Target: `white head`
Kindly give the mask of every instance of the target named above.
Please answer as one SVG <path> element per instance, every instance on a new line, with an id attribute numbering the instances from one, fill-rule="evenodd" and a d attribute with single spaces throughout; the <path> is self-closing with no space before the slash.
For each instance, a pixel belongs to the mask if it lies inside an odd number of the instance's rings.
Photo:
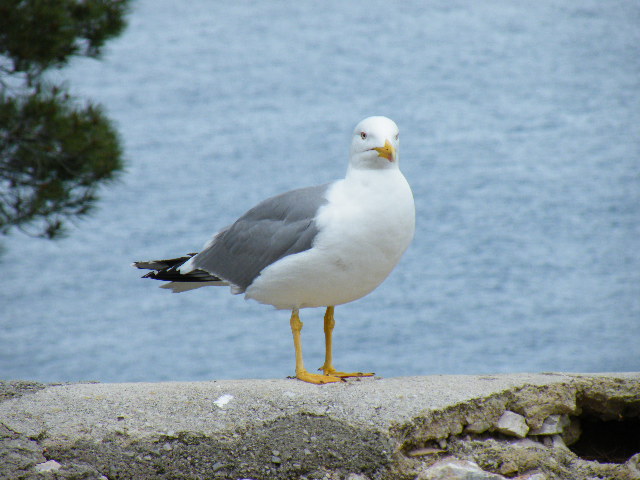
<path id="1" fill-rule="evenodd" d="M 361 121 L 354 129 L 350 150 L 350 164 L 351 168 L 376 169 L 398 168 L 399 129 L 395 123 L 387 117 L 379 116 L 372 116 Z"/>

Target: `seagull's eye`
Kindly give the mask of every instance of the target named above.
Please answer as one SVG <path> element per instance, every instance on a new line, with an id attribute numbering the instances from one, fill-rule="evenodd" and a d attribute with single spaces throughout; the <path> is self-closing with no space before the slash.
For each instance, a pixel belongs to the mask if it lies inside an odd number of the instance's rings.
<path id="1" fill-rule="evenodd" d="M 399 138 L 399 134 L 400 133 L 396 134 L 395 138 L 396 142 Z"/>
<path id="2" fill-rule="evenodd" d="M 367 133 L 363 131 L 363 132 L 360 133 L 360 135 L 363 140 L 367 138 Z"/>

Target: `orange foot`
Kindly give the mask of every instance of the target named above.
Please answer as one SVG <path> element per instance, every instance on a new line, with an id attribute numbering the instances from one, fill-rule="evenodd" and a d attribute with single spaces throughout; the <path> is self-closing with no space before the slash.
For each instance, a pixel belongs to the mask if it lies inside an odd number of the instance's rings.
<path id="1" fill-rule="evenodd" d="M 305 370 L 296 373 L 296 378 L 303 381 L 314 384 L 323 384 L 339 382 L 343 382 L 342 377 L 335 375 L 326 375 L 316 374 L 310 373 Z"/>
<path id="2" fill-rule="evenodd" d="M 333 366 L 327 366 L 323 366 L 317 369 L 323 371 L 324 375 L 327 376 L 337 377 L 341 379 L 352 377 L 365 377 L 374 376 L 374 373 L 352 372 L 350 373 L 337 371 Z"/>

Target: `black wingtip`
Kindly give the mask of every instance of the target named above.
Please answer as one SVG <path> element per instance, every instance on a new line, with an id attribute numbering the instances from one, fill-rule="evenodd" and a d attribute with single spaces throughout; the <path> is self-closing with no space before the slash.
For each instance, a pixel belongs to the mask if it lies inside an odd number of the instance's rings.
<path id="1" fill-rule="evenodd" d="M 157 280 L 176 282 L 214 282 L 221 281 L 220 278 L 202 270 L 195 270 L 188 273 L 184 274 L 179 271 L 179 267 L 185 263 L 198 253 L 190 253 L 185 256 L 171 259 L 134 262 L 132 265 L 138 268 L 152 270 L 141 277 Z"/>
<path id="2" fill-rule="evenodd" d="M 198 253 L 189 253 L 187 255 L 170 259 L 159 260 L 139 261 L 133 262 L 131 266 L 141 269 L 156 270 L 158 271 L 174 267 L 179 267 L 187 261 Z"/>

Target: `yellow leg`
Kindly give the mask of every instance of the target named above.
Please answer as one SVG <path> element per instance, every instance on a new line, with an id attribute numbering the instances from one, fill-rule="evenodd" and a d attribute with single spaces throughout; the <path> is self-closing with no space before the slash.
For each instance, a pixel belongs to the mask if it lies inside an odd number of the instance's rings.
<path id="1" fill-rule="evenodd" d="M 333 365 L 332 350 L 332 333 L 335 325 L 334 312 L 334 306 L 328 306 L 324 318 L 325 348 L 325 362 L 323 366 L 319 368 L 324 374 L 341 378 L 352 377 L 374 376 L 374 373 L 368 373 L 356 372 L 348 373 L 336 371 Z"/>
<path id="2" fill-rule="evenodd" d="M 293 335 L 296 361 L 296 378 L 306 382 L 317 384 L 322 384 L 342 381 L 340 377 L 326 375 L 314 374 L 307 372 L 304 366 L 301 341 L 301 332 L 303 325 L 299 317 L 298 309 L 293 309 L 290 322 Z"/>

